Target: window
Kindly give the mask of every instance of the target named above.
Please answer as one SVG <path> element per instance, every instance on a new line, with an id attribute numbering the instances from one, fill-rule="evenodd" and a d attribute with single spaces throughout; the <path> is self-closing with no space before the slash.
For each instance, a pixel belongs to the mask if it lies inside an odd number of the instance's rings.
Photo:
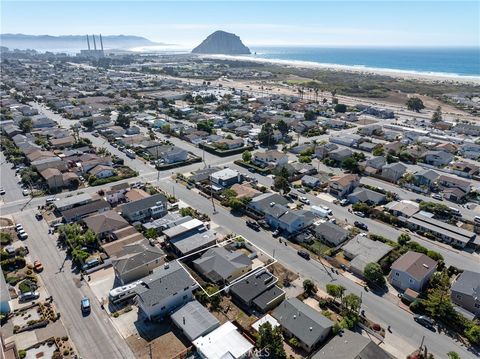
<path id="1" fill-rule="evenodd" d="M 165 310 L 166 307 L 164 306 L 160 308 L 162 309 L 160 310 Z"/>
<path id="2" fill-rule="evenodd" d="M 413 284 L 414 282 L 410 277 L 409 282 L 409 283 Z"/>
<path id="3" fill-rule="evenodd" d="M 462 296 L 458 294 L 457 293 L 456 298 L 460 300 L 461 298 L 462 300 Z"/>
<path id="4" fill-rule="evenodd" d="M 183 300 L 186 300 L 188 297 L 188 295 L 184 295 L 183 298 Z"/>
<path id="5" fill-rule="evenodd" d="M 399 274 L 398 272 L 397 272 L 395 272 L 395 276 L 397 276 L 398 278 Z"/>

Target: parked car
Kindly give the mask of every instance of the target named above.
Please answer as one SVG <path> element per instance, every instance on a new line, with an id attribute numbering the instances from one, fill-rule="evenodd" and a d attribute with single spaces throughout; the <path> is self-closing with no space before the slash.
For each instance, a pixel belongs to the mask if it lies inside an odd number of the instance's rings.
<path id="1" fill-rule="evenodd" d="M 358 211 L 355 211 L 352 213 L 362 218 L 366 217 L 364 216 L 366 215 L 362 212 Z"/>
<path id="2" fill-rule="evenodd" d="M 368 226 L 365 224 L 361 222 L 355 221 L 354 223 L 355 227 L 368 231 Z"/>
<path id="3" fill-rule="evenodd" d="M 414 320 L 421 325 L 431 330 L 435 331 L 434 321 L 430 318 L 426 316 L 420 315 L 414 315 Z"/>
<path id="4" fill-rule="evenodd" d="M 302 203 L 306 204 L 310 204 L 310 201 L 305 197 L 303 196 L 299 198 L 299 201 Z"/>
<path id="5" fill-rule="evenodd" d="M 327 206 L 321 206 L 321 208 L 328 212 L 329 215 L 332 215 L 333 213 L 331 209 Z"/>
<path id="6" fill-rule="evenodd" d="M 44 268 L 42 263 L 38 260 L 37 260 L 35 261 L 34 262 L 33 267 L 34 271 L 39 272 L 43 271 Z"/>
<path id="7" fill-rule="evenodd" d="M 349 204 L 349 200 L 347 199 L 343 199 L 340 201 L 340 205 L 343 206 L 347 206 Z"/>
<path id="8" fill-rule="evenodd" d="M 5 195 L 6 193 L 4 189 L 2 188 L 0 188 L 0 195 Z"/>
<path id="9" fill-rule="evenodd" d="M 18 234 L 19 239 L 24 240 L 26 240 L 28 238 L 28 234 L 24 231 L 20 232 Z"/>
<path id="10" fill-rule="evenodd" d="M 43 215 L 40 213 L 36 213 L 35 216 L 38 221 L 42 220 L 43 219 Z"/>
<path id="11" fill-rule="evenodd" d="M 23 230 L 23 225 L 21 224 L 17 224 L 15 227 L 15 228 L 17 232 L 21 230 Z"/>
<path id="12" fill-rule="evenodd" d="M 29 195 L 29 191 L 26 189 L 25 188 L 22 192 L 23 196 L 28 196 Z"/>
<path id="13" fill-rule="evenodd" d="M 432 194 L 432 198 L 439 200 L 442 200 L 443 198 L 441 194 L 440 194 L 434 193 L 436 194 Z"/>
<path id="14" fill-rule="evenodd" d="M 30 300 L 38 299 L 40 295 L 39 294 L 39 293 L 35 291 L 36 292 L 26 292 L 22 294 L 19 295 L 19 300 L 20 302 L 24 302 Z"/>
<path id="15" fill-rule="evenodd" d="M 299 188 L 296 190 L 300 193 L 305 194 L 306 192 L 303 188 Z"/>
<path id="16" fill-rule="evenodd" d="M 256 222 L 251 220 L 247 220 L 246 223 L 247 226 L 257 231 L 261 230 L 260 229 L 260 225 Z"/>
<path id="17" fill-rule="evenodd" d="M 280 230 L 277 229 L 273 231 L 272 234 L 273 237 L 278 237 L 280 234 Z"/>
<path id="18" fill-rule="evenodd" d="M 294 193 L 295 192 L 291 192 L 287 195 L 292 199 L 294 200 L 298 199 L 298 194 Z"/>
<path id="19" fill-rule="evenodd" d="M 310 260 L 310 255 L 307 251 L 303 250 L 299 250 L 298 252 L 297 250 L 297 254 L 303 258 L 307 260 Z"/>
<path id="20" fill-rule="evenodd" d="M 81 309 L 83 313 L 87 313 L 90 312 L 91 309 L 89 297 L 85 296 L 81 299 Z"/>
<path id="21" fill-rule="evenodd" d="M 85 270 L 98 266 L 100 263 L 99 259 L 95 258 L 87 261 L 85 263 L 82 267 L 82 270 Z"/>

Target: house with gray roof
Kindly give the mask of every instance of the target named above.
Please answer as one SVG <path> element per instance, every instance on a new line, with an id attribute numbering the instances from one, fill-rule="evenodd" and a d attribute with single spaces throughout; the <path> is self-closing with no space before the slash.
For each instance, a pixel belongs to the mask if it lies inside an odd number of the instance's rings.
<path id="1" fill-rule="evenodd" d="M 397 162 L 387 164 L 382 167 L 382 169 L 381 176 L 386 179 L 392 182 L 397 182 L 404 174 L 407 168 L 406 166 L 401 163 Z"/>
<path id="2" fill-rule="evenodd" d="M 312 357 L 312 359 L 394 359 L 394 357 L 385 351 L 371 340 L 359 334 L 346 329 L 345 329 L 332 339 L 316 353 Z"/>
<path id="3" fill-rule="evenodd" d="M 301 347 L 309 353 L 318 347 L 329 335 L 333 326 L 333 322 L 314 309 L 296 298 L 290 298 L 285 300 L 272 312 L 272 316 L 279 322 L 283 330 L 284 334 L 287 338 L 296 337 Z"/>
<path id="4" fill-rule="evenodd" d="M 370 205 L 376 205 L 384 203 L 386 201 L 386 197 L 384 194 L 371 190 L 367 188 L 356 188 L 352 193 L 347 196 L 350 203 L 354 204 L 360 202 L 366 203 Z"/>
<path id="5" fill-rule="evenodd" d="M 193 300 L 176 311 L 170 317 L 175 326 L 192 342 L 199 337 L 207 334 L 219 327 L 220 323 L 216 317 L 206 308 L 196 300 Z"/>
<path id="6" fill-rule="evenodd" d="M 150 245 L 146 240 L 142 240 L 132 244 L 125 245 L 120 255 L 112 260 L 113 267 L 116 277 L 122 285 L 138 280 L 150 274 L 156 268 L 164 263 L 165 253 L 157 247 Z"/>
<path id="7" fill-rule="evenodd" d="M 414 174 L 415 178 L 415 181 L 418 186 L 426 186 L 431 187 L 437 179 L 439 176 L 439 174 L 433 170 L 427 169 L 428 170 L 423 170 L 419 171 Z"/>
<path id="8" fill-rule="evenodd" d="M 394 286 L 402 290 L 409 288 L 417 292 L 421 292 L 435 271 L 438 263 L 424 254 L 412 251 L 408 251 L 394 262 L 391 267 L 391 271 L 388 277 L 389 282 Z"/>
<path id="9" fill-rule="evenodd" d="M 445 151 L 440 151 L 430 150 L 432 151 L 427 151 L 424 155 L 426 163 L 439 167 L 447 165 L 449 163 L 453 160 L 454 156 L 453 154 Z"/>
<path id="10" fill-rule="evenodd" d="M 174 251 L 179 255 L 184 256 L 193 253 L 211 246 L 217 243 L 217 233 L 210 229 L 203 228 L 198 231 L 193 233 L 190 232 L 188 235 L 171 238 L 168 241 Z"/>
<path id="11" fill-rule="evenodd" d="M 153 271 L 153 273 L 142 279 L 142 283 L 135 288 L 137 299 L 137 304 L 141 312 L 150 320 L 158 318 L 164 318 L 173 311 L 193 300 L 193 292 L 198 286 L 181 264 L 176 261 L 170 261 Z"/>
<path id="12" fill-rule="evenodd" d="M 468 271 L 466 270 L 460 274 L 452 285 L 451 288 L 451 298 L 453 302 L 461 307 L 474 314 L 475 316 L 480 317 L 480 272 Z"/>
<path id="13" fill-rule="evenodd" d="M 200 275 L 201 275 L 214 283 L 229 283 L 241 276 L 250 271 L 252 267 L 252 260 L 240 251 L 230 252 L 223 247 L 209 248 L 201 257 L 193 261 L 193 265 Z"/>
<path id="14" fill-rule="evenodd" d="M 161 217 L 167 213 L 167 199 L 164 194 L 159 193 L 154 195 L 131 202 L 125 204 L 121 206 L 122 216 L 131 222 L 142 221 L 152 218 L 157 218 Z"/>
<path id="15" fill-rule="evenodd" d="M 236 303 L 247 310 L 253 308 L 262 312 L 266 312 L 272 309 L 280 303 L 285 297 L 285 292 L 276 285 L 277 281 L 271 274 L 264 270 L 262 270 L 254 274 L 248 276 L 237 282 L 230 287 L 229 292 L 235 302 Z"/>
<path id="16" fill-rule="evenodd" d="M 344 257 L 350 261 L 350 270 L 357 275 L 362 276 L 366 265 L 370 263 L 376 263 L 394 249 L 388 245 L 378 241 L 374 241 L 366 237 L 359 235 L 357 235 L 342 247 Z"/>
<path id="17" fill-rule="evenodd" d="M 333 223 L 327 221 L 320 224 L 314 228 L 315 237 L 321 241 L 333 246 L 337 246 L 345 241 L 348 237 L 348 231 L 341 227 Z"/>

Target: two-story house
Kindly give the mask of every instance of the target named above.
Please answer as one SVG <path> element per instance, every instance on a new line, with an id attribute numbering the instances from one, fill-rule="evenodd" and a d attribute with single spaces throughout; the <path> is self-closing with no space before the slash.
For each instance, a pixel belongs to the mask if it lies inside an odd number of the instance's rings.
<path id="1" fill-rule="evenodd" d="M 142 279 L 142 283 L 135 288 L 137 304 L 142 313 L 150 320 L 165 317 L 174 310 L 181 307 L 193 299 L 193 292 L 198 286 L 192 278 L 182 266 L 177 261 L 171 261 L 156 269 L 153 273 Z"/>
<path id="2" fill-rule="evenodd" d="M 131 222 L 142 221 L 146 220 L 150 218 L 157 218 L 161 217 L 167 213 L 167 200 L 164 194 L 156 194 L 151 196 L 127 203 L 121 206 L 121 210 L 122 216 Z"/>
<path id="3" fill-rule="evenodd" d="M 275 167 L 284 165 L 288 163 L 288 157 L 285 153 L 275 150 L 267 150 L 269 151 L 255 153 L 253 157 L 252 162 L 256 165 L 260 167 Z"/>
<path id="4" fill-rule="evenodd" d="M 388 277 L 389 282 L 394 286 L 402 290 L 409 288 L 417 292 L 421 292 L 435 271 L 438 263 L 424 254 L 412 251 L 408 251 L 394 262 L 391 267 L 391 271 Z"/>
<path id="5" fill-rule="evenodd" d="M 329 193 L 338 198 L 342 198 L 353 191 L 359 184 L 359 176 L 355 174 L 342 174 L 336 175 L 331 177 L 328 185 Z"/>

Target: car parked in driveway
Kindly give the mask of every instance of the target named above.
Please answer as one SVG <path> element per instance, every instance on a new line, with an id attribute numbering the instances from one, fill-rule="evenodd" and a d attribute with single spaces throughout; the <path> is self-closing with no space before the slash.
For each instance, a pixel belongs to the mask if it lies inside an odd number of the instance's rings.
<path id="1" fill-rule="evenodd" d="M 6 193 L 4 189 L 2 188 L 0 188 L 0 195 L 5 195 Z"/>
<path id="2" fill-rule="evenodd" d="M 31 300 L 37 299 L 41 296 L 40 295 L 38 292 L 34 291 L 35 292 L 26 292 L 22 294 L 19 295 L 19 301 L 21 302 L 25 302 Z"/>
<path id="3" fill-rule="evenodd" d="M 434 321 L 430 318 L 426 316 L 420 315 L 414 315 L 414 319 L 416 322 L 430 330 L 435 331 Z"/>

